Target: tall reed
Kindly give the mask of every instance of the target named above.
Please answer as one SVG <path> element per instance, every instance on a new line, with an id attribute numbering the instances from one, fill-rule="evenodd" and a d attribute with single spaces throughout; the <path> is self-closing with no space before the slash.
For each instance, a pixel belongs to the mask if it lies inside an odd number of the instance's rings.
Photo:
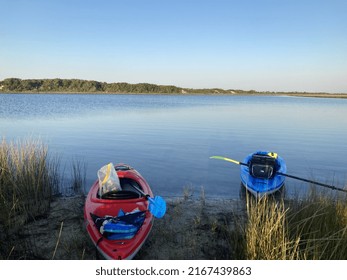
<path id="1" fill-rule="evenodd" d="M 54 191 L 58 189 L 59 182 L 58 167 L 58 161 L 48 156 L 48 148 L 39 141 L 29 140 L 16 142 L 8 142 L 3 139 L 0 146 L 0 221 L 4 226 L 4 231 L 15 231 L 22 225 L 28 221 L 37 217 L 45 214 L 49 208 L 52 195 Z"/>
<path id="2" fill-rule="evenodd" d="M 347 196 L 342 197 L 338 197 L 336 193 L 331 192 L 321 193 L 317 193 L 313 188 L 303 200 L 296 199 L 288 203 L 288 233 L 291 238 L 298 236 L 300 238 L 299 247 L 300 259 L 347 259 Z"/>
<path id="3" fill-rule="evenodd" d="M 238 258 L 247 259 L 279 260 L 326 259 L 347 259 L 347 199 L 334 197 L 326 193 L 322 194 L 311 192 L 304 198 L 297 198 L 286 201 L 277 201 L 268 197 L 264 197 L 258 200 L 247 196 L 247 213 L 245 218 L 238 221 L 236 225 L 236 234 L 232 234 L 234 241 L 239 241 L 238 250 L 234 255 Z"/>
<path id="4" fill-rule="evenodd" d="M 295 238 L 292 240 L 288 237 L 287 230 L 287 223 L 286 218 L 288 209 L 285 208 L 283 201 L 277 202 L 269 197 L 263 197 L 263 198 L 256 200 L 252 198 L 249 199 L 247 205 L 247 212 L 248 218 L 245 229 L 246 251 L 246 259 L 264 259 L 268 260 L 291 259 L 295 259 L 297 252 L 298 242 Z"/>
<path id="5" fill-rule="evenodd" d="M 86 178 L 86 163 L 81 160 L 77 159 L 73 159 L 71 167 L 72 167 L 72 173 L 71 188 L 74 194 L 84 194 L 85 190 Z"/>

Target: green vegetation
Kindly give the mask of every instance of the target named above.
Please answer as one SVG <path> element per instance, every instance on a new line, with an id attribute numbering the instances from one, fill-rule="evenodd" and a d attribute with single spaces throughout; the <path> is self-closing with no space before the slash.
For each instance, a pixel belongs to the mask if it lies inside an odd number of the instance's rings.
<path id="1" fill-rule="evenodd" d="M 227 89 L 213 88 L 198 89 L 177 87 L 172 85 L 160 85 L 145 83 L 132 84 L 121 82 L 123 83 L 110 83 L 94 81 L 75 79 L 28 79 L 8 78 L 0 82 L 0 92 L 9 93 L 107 93 L 124 94 L 128 93 L 137 94 L 208 94 L 242 94 L 253 95 L 257 94 L 272 95 L 294 95 L 303 96 L 326 97 L 347 97 L 347 94 L 306 93 L 308 92 L 272 92 L 268 91 L 260 92 L 253 90 Z"/>
<path id="2" fill-rule="evenodd" d="M 32 255 L 33 244 L 26 242 L 17 242 L 21 237 L 27 235 L 25 227 L 29 224 L 43 219 L 47 219 L 54 196 L 58 194 L 61 190 L 63 179 L 60 174 L 59 161 L 57 157 L 53 157 L 48 154 L 48 148 L 39 141 L 29 140 L 16 143 L 12 142 L 8 143 L 3 139 L 0 143 L 0 247 L 0 259 L 10 258 L 27 258 L 28 252 Z M 73 165 L 73 179 L 71 187 L 76 192 L 82 188 L 83 179 L 80 177 L 83 173 L 81 164 L 76 161 Z"/>
<path id="3" fill-rule="evenodd" d="M 0 223 L 2 227 L 0 231 L 2 241 L 0 245 L 0 256 L 6 249 L 11 248 L 11 242 L 3 242 L 4 240 L 9 239 L 20 232 L 21 227 L 28 222 L 44 215 L 49 211 L 52 194 L 57 187 L 59 182 L 59 177 L 57 171 L 57 166 L 55 162 L 49 160 L 46 146 L 33 142 L 27 142 L 15 144 L 3 140 L 0 144 Z"/>
<path id="4" fill-rule="evenodd" d="M 9 78 L 0 82 L 0 88 L 2 92 L 33 92 L 44 93 L 48 92 L 85 93 L 181 93 L 183 89 L 173 86 L 163 86 L 145 83 L 134 84 L 122 83 L 109 83 L 93 81 L 89 81 L 76 79 L 32 79 L 24 80 L 13 78 Z"/>
<path id="5" fill-rule="evenodd" d="M 0 144 L 0 220 L 7 231 L 15 230 L 29 220 L 44 214 L 49 208 L 50 199 L 59 182 L 56 164 L 48 159 L 47 148 L 39 143 L 31 142 L 20 143 L 16 144 L 12 143 L 8 144 L 4 139 Z"/>

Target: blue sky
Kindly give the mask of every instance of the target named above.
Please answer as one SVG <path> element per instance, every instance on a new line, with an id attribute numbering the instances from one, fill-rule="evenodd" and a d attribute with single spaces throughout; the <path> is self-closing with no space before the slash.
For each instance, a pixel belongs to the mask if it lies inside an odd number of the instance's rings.
<path id="1" fill-rule="evenodd" d="M 0 80 L 11 77 L 25 78 L 74 78 L 112 82 L 124 82 L 135 83 L 144 82 L 193 88 L 252 89 L 262 91 L 306 91 L 347 92 L 347 1 L 343 0 L 277 0 L 209 0 L 75 0 L 0 0 Z"/>

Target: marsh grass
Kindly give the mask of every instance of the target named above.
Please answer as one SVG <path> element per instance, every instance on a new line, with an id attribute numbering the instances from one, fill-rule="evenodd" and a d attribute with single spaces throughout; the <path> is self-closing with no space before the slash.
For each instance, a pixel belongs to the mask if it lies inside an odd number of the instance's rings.
<path id="1" fill-rule="evenodd" d="M 78 159 L 74 159 L 72 162 L 72 167 L 71 165 L 72 173 L 71 188 L 74 194 L 83 194 L 85 193 L 86 175 L 86 165 L 83 161 Z"/>
<path id="2" fill-rule="evenodd" d="M 327 193 L 319 194 L 315 192 L 309 192 L 305 198 L 298 198 L 286 201 L 282 200 L 278 201 L 269 197 L 264 197 L 258 200 L 251 197 L 247 197 L 246 217 L 236 222 L 236 232 L 231 235 L 233 239 L 232 243 L 238 242 L 238 249 L 234 252 L 238 259 L 287 260 L 303 260 L 307 259 L 314 260 L 347 259 L 347 201 L 346 197 L 340 198 L 335 197 Z"/>
<path id="3" fill-rule="evenodd" d="M 317 193 L 313 188 L 304 199 L 292 201 L 288 204 L 287 227 L 289 236 L 299 239 L 298 245 L 298 259 L 322 259 L 326 260 L 335 259 L 347 259 L 347 196 L 342 197 L 338 197 L 336 193 Z"/>
<path id="4" fill-rule="evenodd" d="M 49 158 L 47 147 L 37 141 L 26 141 L 15 143 L 8 143 L 3 139 L 0 145 L 0 220 L 6 231 L 16 230 L 21 226 L 28 221 L 45 214 L 49 208 L 52 195 L 59 185 L 59 178 L 57 164 L 58 164 L 54 158 Z"/>
<path id="5" fill-rule="evenodd" d="M 252 197 L 247 200 L 247 215 L 248 219 L 245 222 L 244 238 L 246 243 L 245 250 L 245 259 L 262 259 L 271 260 L 294 259 L 296 258 L 297 241 L 295 238 L 291 240 L 287 234 L 286 219 L 288 210 L 285 206 L 283 201 L 278 202 L 270 197 L 264 197 L 257 200 Z"/>
<path id="6" fill-rule="evenodd" d="M 40 141 L 31 139 L 15 142 L 8 142 L 3 139 L 0 143 L 0 253 L 0 259 L 5 259 L 12 258 L 17 259 L 40 258 L 42 248 L 47 244 L 40 244 L 40 241 L 35 238 L 30 238 L 31 232 L 35 235 L 43 236 L 46 234 L 45 229 L 49 228 L 55 221 L 49 222 L 50 216 L 51 204 L 55 197 L 60 194 L 63 188 L 63 177 L 61 173 L 61 169 L 59 157 L 50 155 L 47 146 Z M 82 195 L 84 190 L 85 180 L 85 165 L 80 161 L 74 160 L 72 163 L 72 175 L 71 188 L 75 194 Z M 83 212 L 74 215 L 80 217 L 83 224 Z M 37 225 L 32 227 L 28 229 L 29 225 Z M 58 225 L 62 224 L 61 220 Z M 29 239 L 25 237 L 29 235 Z"/>

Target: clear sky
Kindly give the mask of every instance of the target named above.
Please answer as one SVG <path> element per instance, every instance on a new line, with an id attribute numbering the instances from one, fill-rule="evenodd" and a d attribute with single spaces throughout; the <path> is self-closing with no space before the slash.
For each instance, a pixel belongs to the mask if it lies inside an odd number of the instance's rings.
<path id="1" fill-rule="evenodd" d="M 0 80 L 12 77 L 23 78 L 73 78 L 111 82 L 139 83 L 143 82 L 192 88 L 252 89 L 262 91 L 306 91 L 347 92 L 347 0 L 156 0 L 0 0 Z"/>

